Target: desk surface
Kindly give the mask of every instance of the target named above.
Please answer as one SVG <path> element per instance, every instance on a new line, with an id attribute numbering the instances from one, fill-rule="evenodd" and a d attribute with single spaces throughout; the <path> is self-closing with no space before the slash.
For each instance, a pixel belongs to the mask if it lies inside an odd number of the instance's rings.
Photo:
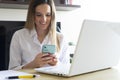
<path id="1" fill-rule="evenodd" d="M 53 75 L 46 74 L 35 72 L 37 71 L 31 70 L 19 70 L 21 71 L 35 74 L 40 74 L 40 77 L 33 79 L 28 79 L 31 80 L 120 80 L 120 69 L 114 68 L 110 68 L 112 69 L 108 69 L 94 72 L 83 74 L 71 77 L 67 78 L 68 77 L 61 77 Z"/>

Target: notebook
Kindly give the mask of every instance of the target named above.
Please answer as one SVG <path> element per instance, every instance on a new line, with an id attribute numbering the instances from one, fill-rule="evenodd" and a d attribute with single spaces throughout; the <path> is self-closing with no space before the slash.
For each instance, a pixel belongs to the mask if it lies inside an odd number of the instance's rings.
<path id="1" fill-rule="evenodd" d="M 102 70 L 113 67 L 114 66 L 118 64 L 120 56 L 120 23 L 114 22 L 101 21 L 95 20 L 84 20 L 80 31 L 79 36 L 76 47 L 74 53 L 73 59 L 71 64 L 60 64 L 56 66 L 47 67 L 39 68 L 35 68 L 36 71 L 39 72 L 50 74 L 62 76 L 64 76 L 68 77 L 78 75 L 85 73 L 96 71 Z"/>
<path id="2" fill-rule="evenodd" d="M 22 80 L 24 80 L 19 78 L 17 79 L 14 77 L 14 79 L 6 79 L 11 76 L 21 76 L 34 75 L 32 74 L 31 74 L 24 72 L 12 70 L 4 70 L 0 71 L 0 80 Z M 36 75 L 39 79 L 40 76 L 41 75 L 33 74 Z M 28 77 L 28 79 L 29 79 L 29 78 Z"/>

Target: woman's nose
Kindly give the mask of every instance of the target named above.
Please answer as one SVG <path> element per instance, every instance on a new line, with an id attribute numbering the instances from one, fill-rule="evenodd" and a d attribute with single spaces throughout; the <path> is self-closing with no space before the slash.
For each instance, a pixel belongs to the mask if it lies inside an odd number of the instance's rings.
<path id="1" fill-rule="evenodd" d="M 43 22 L 46 22 L 47 18 L 46 16 L 43 16 L 42 19 Z"/>

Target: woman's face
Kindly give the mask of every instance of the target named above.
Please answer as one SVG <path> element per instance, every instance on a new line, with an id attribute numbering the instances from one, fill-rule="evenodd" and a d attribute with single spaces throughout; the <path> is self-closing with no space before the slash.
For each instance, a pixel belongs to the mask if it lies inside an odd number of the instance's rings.
<path id="1" fill-rule="evenodd" d="M 40 4 L 42 5 L 38 5 L 35 9 L 35 24 L 37 28 L 37 29 L 44 30 L 48 30 L 49 24 L 50 26 L 51 18 L 51 9 L 49 5 L 47 4 Z"/>

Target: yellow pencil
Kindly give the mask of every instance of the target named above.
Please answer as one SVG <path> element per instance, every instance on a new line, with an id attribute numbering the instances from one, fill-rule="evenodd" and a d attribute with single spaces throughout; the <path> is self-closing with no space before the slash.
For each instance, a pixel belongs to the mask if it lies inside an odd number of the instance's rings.
<path id="1" fill-rule="evenodd" d="M 5 78 L 8 79 L 16 79 L 29 78 L 35 78 L 37 76 L 35 75 L 21 75 L 19 76 L 10 76 Z"/>

